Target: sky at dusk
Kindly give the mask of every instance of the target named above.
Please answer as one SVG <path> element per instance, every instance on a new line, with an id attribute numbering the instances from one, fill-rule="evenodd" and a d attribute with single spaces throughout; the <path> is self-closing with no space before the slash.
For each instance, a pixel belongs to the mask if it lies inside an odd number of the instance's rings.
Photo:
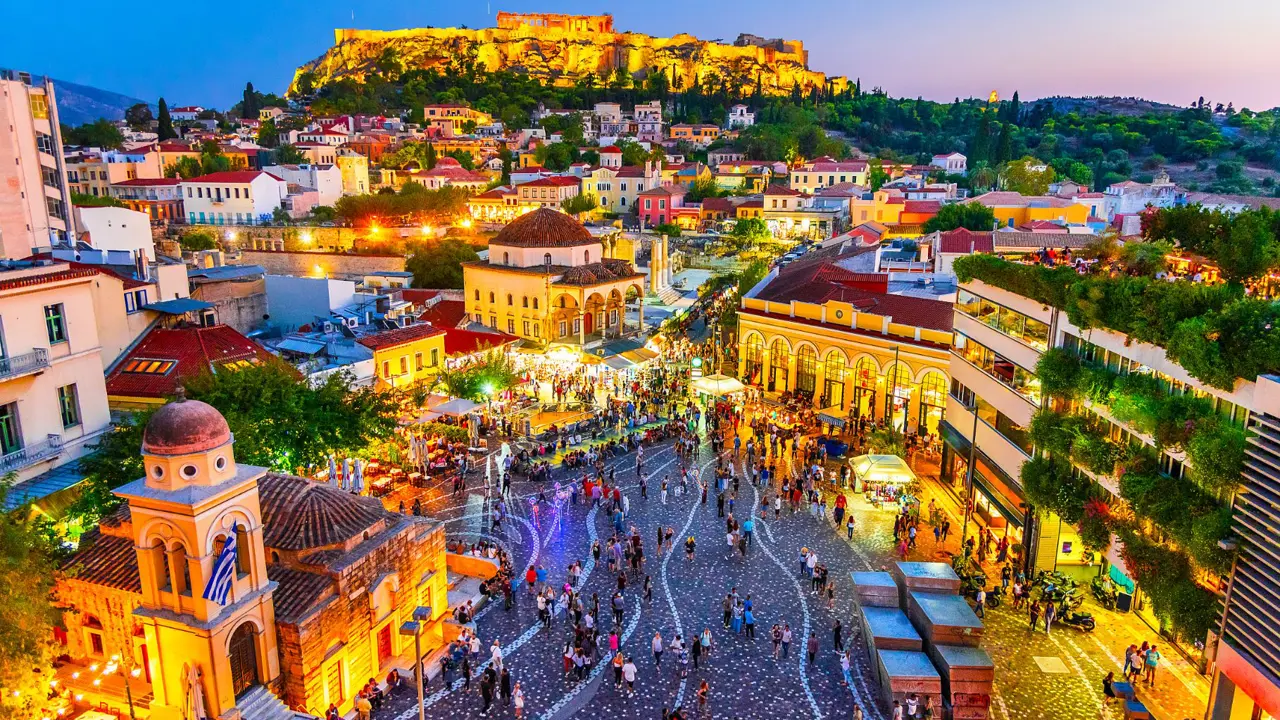
<path id="1" fill-rule="evenodd" d="M 1024 100 L 1053 95 L 1131 95 L 1185 106 L 1199 97 L 1259 110 L 1280 106 L 1280 0 L 1077 0 L 1068 3 L 1045 0 L 916 0 L 910 3 L 857 0 L 806 0 L 790 3 L 762 0 L 660 0 L 622 3 L 587 0 L 440 0 L 365 2 L 350 0 L 266 0 L 250 4 L 170 3 L 163 6 L 56 0 L 66 32 L 7 34 L 0 46 L 0 65 L 155 101 L 163 95 L 171 106 L 193 104 L 223 108 L 237 101 L 246 80 L 260 90 L 283 92 L 297 66 L 320 55 L 332 44 L 334 27 L 385 29 L 432 26 L 492 27 L 496 11 L 593 13 L 613 12 L 617 29 L 666 36 L 682 32 L 730 42 L 741 32 L 803 40 L 813 69 L 862 79 L 864 89 L 881 86 L 892 95 L 948 101 L 955 97 L 985 96 L 994 88 L 1005 98 L 1017 89 Z M 6 9 L 10 27 L 46 27 L 51 9 L 39 2 L 18 2 Z"/>

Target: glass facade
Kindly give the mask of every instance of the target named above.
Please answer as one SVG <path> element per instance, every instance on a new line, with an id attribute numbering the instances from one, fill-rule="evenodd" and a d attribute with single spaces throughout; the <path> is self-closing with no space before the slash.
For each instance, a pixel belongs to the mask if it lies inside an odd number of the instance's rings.
<path id="1" fill-rule="evenodd" d="M 956 354 L 1005 385 L 1037 406 L 1041 404 L 1040 382 L 1033 372 L 1022 367 L 958 331 L 953 333 L 953 348 Z"/>
<path id="2" fill-rule="evenodd" d="M 1047 324 L 982 297 L 964 289 L 958 291 L 955 307 L 958 311 L 988 326 L 1033 348 L 1043 351 L 1048 348 L 1049 329 Z"/>

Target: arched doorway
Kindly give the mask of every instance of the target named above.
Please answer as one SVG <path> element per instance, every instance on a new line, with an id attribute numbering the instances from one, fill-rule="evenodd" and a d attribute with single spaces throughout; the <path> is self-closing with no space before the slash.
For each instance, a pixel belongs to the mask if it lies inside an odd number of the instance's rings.
<path id="1" fill-rule="evenodd" d="M 790 389 L 788 384 L 789 374 L 790 348 L 786 341 L 777 337 L 773 342 L 770 353 L 771 364 L 767 390 L 771 392 L 785 392 Z"/>
<path id="2" fill-rule="evenodd" d="M 807 344 L 799 345 L 797 353 L 796 390 L 811 402 L 816 389 L 817 367 L 817 354 L 814 347 Z"/>
<path id="3" fill-rule="evenodd" d="M 935 369 L 930 369 L 924 373 L 920 386 L 919 432 L 923 434 L 935 434 L 942 417 L 948 391 L 948 383 L 946 375 Z"/>
<path id="4" fill-rule="evenodd" d="M 256 630 L 252 623 L 246 622 L 238 627 L 232 635 L 229 646 L 229 654 L 233 691 L 237 698 L 252 686 L 259 684 L 258 664 L 255 640 Z"/>
<path id="5" fill-rule="evenodd" d="M 744 376 L 742 380 L 749 384 L 759 384 L 763 367 L 764 346 L 762 336 L 754 332 L 749 334 L 746 340 L 744 354 Z"/>
<path id="6" fill-rule="evenodd" d="M 859 358 L 855 365 L 854 390 L 853 406 L 856 416 L 860 419 L 873 420 L 876 415 L 876 391 L 879 375 L 879 368 L 875 360 L 868 356 L 864 356 Z"/>
<path id="7" fill-rule="evenodd" d="M 821 405 L 825 408 L 833 407 L 844 408 L 844 396 L 847 359 L 843 352 L 838 349 L 834 349 L 826 356 L 824 371 L 824 384 L 822 401 Z"/>
<path id="8" fill-rule="evenodd" d="M 913 388 L 913 378 L 911 370 L 904 362 L 894 362 L 885 374 L 885 382 L 886 400 L 885 415 L 894 429 L 900 432 L 907 432 L 910 428 L 910 401 Z"/>

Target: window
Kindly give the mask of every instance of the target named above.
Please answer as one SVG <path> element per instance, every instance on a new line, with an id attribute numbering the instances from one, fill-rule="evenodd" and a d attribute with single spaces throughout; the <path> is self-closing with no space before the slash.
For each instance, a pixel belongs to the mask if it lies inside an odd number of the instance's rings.
<path id="1" fill-rule="evenodd" d="M 67 332 L 64 315 L 64 309 L 63 304 L 59 303 L 53 305 L 49 305 L 44 308 L 46 328 L 48 340 L 50 344 L 62 343 L 67 341 Z"/>
<path id="2" fill-rule="evenodd" d="M 552 257 L 550 253 L 546 253 L 548 254 L 544 254 L 544 264 L 548 266 L 552 264 Z"/>
<path id="3" fill-rule="evenodd" d="M 489 302 L 492 303 L 496 302 L 496 297 L 495 293 L 491 291 L 489 294 Z"/>
<path id="4" fill-rule="evenodd" d="M 399 362 L 400 374 L 403 375 L 408 374 L 409 370 L 409 359 L 407 355 L 399 357 Z"/>
<path id="5" fill-rule="evenodd" d="M 536 310 L 539 309 L 539 302 L 536 296 L 533 300 L 532 308 Z"/>
<path id="6" fill-rule="evenodd" d="M 78 393 L 76 384 L 72 383 L 58 388 L 58 395 L 60 414 L 64 428 L 69 428 L 80 424 L 81 420 L 78 402 Z"/>
<path id="7" fill-rule="evenodd" d="M 1027 370 L 959 332 L 954 332 L 953 349 L 955 354 L 987 373 L 1037 406 L 1041 404 L 1040 382 L 1033 372 Z"/>
<path id="8" fill-rule="evenodd" d="M 534 323 L 532 327 L 533 332 L 532 333 L 533 338 L 540 338 L 540 324 Z"/>
<path id="9" fill-rule="evenodd" d="M 147 303 L 147 289 L 143 289 L 126 293 L 125 300 L 126 312 L 130 315 L 141 310 Z"/>
<path id="10" fill-rule="evenodd" d="M 522 307 L 527 308 L 529 307 L 529 300 L 528 296 L 523 296 L 522 299 Z"/>
<path id="11" fill-rule="evenodd" d="M 33 118 L 38 119 L 43 119 L 47 120 L 49 116 L 48 111 L 48 105 L 45 95 L 33 94 L 29 96 L 30 100 L 30 107 Z"/>
<path id="12" fill-rule="evenodd" d="M 496 315 L 491 315 L 489 321 L 489 325 L 491 328 L 496 330 L 498 326 L 498 321 Z"/>
<path id="13" fill-rule="evenodd" d="M 508 307 L 509 306 L 513 306 L 514 302 L 513 301 L 513 295 L 509 293 L 506 298 Z"/>
<path id="14" fill-rule="evenodd" d="M 423 353 L 417 352 L 414 357 L 415 363 L 415 371 L 422 371 L 424 368 L 424 358 Z"/>
<path id="15" fill-rule="evenodd" d="M 480 292 L 477 288 L 474 293 L 474 297 L 475 301 L 480 301 L 481 297 L 480 296 Z"/>
<path id="16" fill-rule="evenodd" d="M 382 375 L 384 379 L 391 377 L 390 370 L 390 366 L 389 361 L 383 361 L 382 368 Z"/>
<path id="17" fill-rule="evenodd" d="M 122 371 L 126 373 L 145 374 L 157 374 L 161 375 L 166 374 L 176 366 L 176 361 L 138 358 L 127 362 Z"/>
<path id="18" fill-rule="evenodd" d="M 433 348 L 430 352 L 430 362 L 432 367 L 438 367 L 439 363 L 439 349 Z"/>
<path id="19" fill-rule="evenodd" d="M 973 318 L 1004 334 L 1042 351 L 1048 348 L 1048 328 L 1047 324 L 998 304 L 965 290 L 960 289 L 957 296 L 956 307 L 961 313 Z"/>
<path id="20" fill-rule="evenodd" d="M 523 334 L 527 336 L 531 334 L 530 329 L 530 322 L 526 320 L 522 323 Z"/>

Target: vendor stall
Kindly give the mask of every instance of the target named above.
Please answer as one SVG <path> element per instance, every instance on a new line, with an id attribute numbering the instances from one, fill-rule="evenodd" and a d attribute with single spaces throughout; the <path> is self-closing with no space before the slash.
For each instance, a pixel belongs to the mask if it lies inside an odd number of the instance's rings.
<path id="1" fill-rule="evenodd" d="M 692 380 L 690 384 L 692 389 L 699 393 L 716 397 L 722 397 L 744 391 L 746 386 L 737 379 L 721 374 L 716 374 Z"/>
<path id="2" fill-rule="evenodd" d="M 884 504 L 897 503 L 906 487 L 918 479 L 905 460 L 895 455 L 863 455 L 850 459 L 849 464 L 855 476 L 855 491 L 866 492 L 870 502 Z"/>

